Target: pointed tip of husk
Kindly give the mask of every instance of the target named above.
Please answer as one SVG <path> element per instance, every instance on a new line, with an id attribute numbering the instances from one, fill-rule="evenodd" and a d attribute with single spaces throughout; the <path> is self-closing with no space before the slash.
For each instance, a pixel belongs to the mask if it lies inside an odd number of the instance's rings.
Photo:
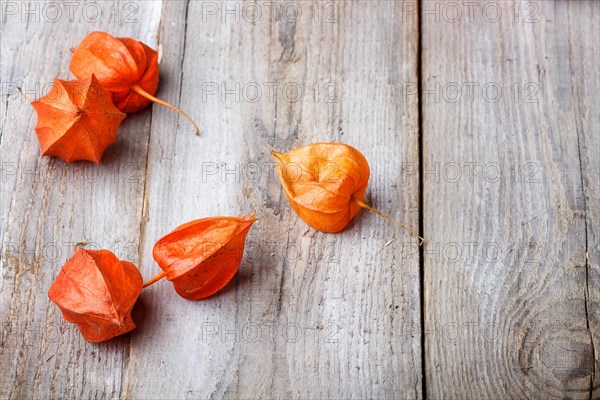
<path id="1" fill-rule="evenodd" d="M 270 154 L 275 160 L 280 161 L 281 161 L 281 158 L 282 154 L 274 150 L 272 150 L 271 149 Z"/>
<path id="2" fill-rule="evenodd" d="M 16 87 L 22 97 L 31 104 L 33 105 L 35 103 L 39 103 L 38 99 L 31 100 L 28 96 L 27 97 L 20 86 L 18 86 Z"/>

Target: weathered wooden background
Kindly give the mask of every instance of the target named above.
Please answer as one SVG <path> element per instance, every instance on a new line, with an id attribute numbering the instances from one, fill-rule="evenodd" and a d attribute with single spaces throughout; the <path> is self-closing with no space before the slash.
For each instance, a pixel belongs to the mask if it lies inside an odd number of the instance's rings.
<path id="1" fill-rule="evenodd" d="M 1 145 L 0 398 L 265 398 L 600 399 L 600 72 L 600 2 L 592 1 L 341 1 L 139 1 L 63 3 L 1 0 Z M 47 298 L 47 291 L 77 241 L 89 239 L 89 248 L 108 248 L 139 267 L 146 280 L 158 271 L 150 252 L 155 241 L 180 223 L 208 215 L 241 215 L 256 209 L 260 220 L 251 231 L 239 274 L 223 292 L 200 303 L 180 299 L 167 281 L 145 289 L 133 313 L 138 330 L 102 344 L 88 344 Z M 41 97 L 54 77 L 69 78 L 69 50 L 94 29 L 137 38 L 161 51 L 161 83 L 158 96 L 187 110 L 203 125 L 202 137 L 196 137 L 190 124 L 168 109 L 156 105 L 127 118 L 99 166 L 40 157 L 33 109 L 14 89 L 20 85 L 28 97 Z M 367 198 L 372 205 L 421 232 L 428 242 L 422 246 L 387 222 L 363 211 L 344 233 L 320 234 L 301 221 L 291 209 L 274 174 L 269 150 L 286 150 L 315 141 L 341 141 L 359 148 L 370 162 L 372 173 Z"/>

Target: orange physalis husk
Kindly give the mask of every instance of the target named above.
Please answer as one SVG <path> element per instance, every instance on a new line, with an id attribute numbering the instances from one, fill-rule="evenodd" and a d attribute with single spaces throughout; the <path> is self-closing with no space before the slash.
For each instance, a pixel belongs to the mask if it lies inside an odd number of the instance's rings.
<path id="1" fill-rule="evenodd" d="M 196 129 L 196 134 L 199 134 L 199 128 L 189 115 L 178 108 L 159 99 L 154 97 L 159 81 L 159 74 L 158 53 L 143 43 L 131 38 L 116 38 L 105 32 L 93 32 L 84 38 L 77 48 L 73 52 L 70 68 L 74 75 L 79 79 L 87 79 L 91 74 L 95 75 L 104 89 L 111 93 L 114 104 L 122 111 L 126 113 L 133 113 L 145 107 L 152 101 L 177 111 L 191 122 Z"/>
<path id="2" fill-rule="evenodd" d="M 131 311 L 142 290 L 143 280 L 141 275 L 135 266 L 128 262 L 120 260 L 109 250 L 91 250 L 79 249 L 64 265 L 48 293 L 50 299 L 58 305 L 62 312 L 63 317 L 69 322 L 77 324 L 84 338 L 91 342 L 101 342 L 133 330 L 135 325 L 131 317 Z"/>
<path id="3" fill-rule="evenodd" d="M 283 154 L 272 151 L 272 155 L 276 161 L 278 173 L 287 198 L 294 209 L 303 220 L 315 229 L 325 232 L 334 233 L 343 230 L 362 208 L 366 209 L 396 223 L 414 236 L 421 238 L 403 225 L 396 222 L 386 215 L 372 208 L 363 201 L 370 173 L 369 165 L 364 155 L 351 146 L 339 143 L 317 143 L 300 147 Z"/>
<path id="4" fill-rule="evenodd" d="M 38 116 L 38 120 L 35 130 L 41 146 L 43 156 L 56 156 L 67 162 L 86 160 L 99 164 L 101 157 L 107 146 L 115 142 L 118 127 L 126 115 L 118 110 L 112 103 L 110 94 L 101 87 L 96 78 L 92 75 L 85 81 L 67 81 L 56 79 L 47 95 L 31 102 Z"/>
<path id="5" fill-rule="evenodd" d="M 214 217 L 195 220 L 182 225 L 160 239 L 155 245 L 153 251 L 153 257 L 163 271 L 144 285 L 146 287 L 164 277 L 173 282 L 176 292 L 182 297 L 193 300 L 203 299 L 214 294 L 226 286 L 235 275 L 242 259 L 246 237 L 250 228 L 256 220 L 254 213 L 241 217 Z"/>

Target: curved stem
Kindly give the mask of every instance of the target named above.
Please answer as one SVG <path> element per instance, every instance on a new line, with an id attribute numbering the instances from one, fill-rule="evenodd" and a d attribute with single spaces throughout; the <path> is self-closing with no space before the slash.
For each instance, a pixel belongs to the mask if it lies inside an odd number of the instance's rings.
<path id="1" fill-rule="evenodd" d="M 22 88 L 21 87 L 17 87 L 18 90 L 22 97 L 30 103 L 31 103 L 36 100 L 32 100 L 27 97 L 22 90 Z"/>
<path id="2" fill-rule="evenodd" d="M 352 196 L 351 200 L 361 207 L 378 215 L 390 221 L 399 226 L 407 232 L 412 236 L 419 239 L 419 246 L 423 245 L 424 240 L 425 239 L 415 233 L 410 229 L 404 225 L 396 221 L 387 215 L 373 208 L 362 201 Z"/>
<path id="3" fill-rule="evenodd" d="M 151 279 L 145 283 L 143 284 L 143 288 L 145 288 L 160 280 L 166 276 L 166 272 L 162 271 L 161 272 Z"/>
<path id="4" fill-rule="evenodd" d="M 74 253 L 76 253 L 78 249 L 82 246 L 86 245 L 88 243 L 88 239 L 85 239 L 81 241 L 74 244 L 73 249 Z"/>
<path id="5" fill-rule="evenodd" d="M 281 154 L 275 151 L 276 150 L 271 150 L 270 154 L 271 154 L 272 157 L 278 161 L 281 161 Z"/>
<path id="6" fill-rule="evenodd" d="M 138 85 L 134 85 L 130 88 L 135 92 L 145 98 L 159 104 L 171 109 L 179 113 L 185 117 L 193 124 L 196 129 L 196 135 L 199 136 L 200 134 L 200 128 L 190 116 L 182 110 L 168 103 L 153 96 L 147 92 Z"/>

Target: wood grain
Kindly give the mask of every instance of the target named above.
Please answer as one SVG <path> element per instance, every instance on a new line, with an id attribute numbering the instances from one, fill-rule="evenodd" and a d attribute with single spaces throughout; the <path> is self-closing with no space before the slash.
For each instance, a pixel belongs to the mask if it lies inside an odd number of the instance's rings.
<path id="1" fill-rule="evenodd" d="M 0 398 L 265 398 L 600 399 L 600 225 L 600 79 L 600 3 L 592 1 L 448 2 L 425 0 L 419 10 L 413 1 L 224 2 L 156 1 L 82 2 L 56 19 L 51 2 L 3 2 L 0 23 L 0 177 Z M 90 239 L 89 248 L 107 248 L 137 265 L 147 280 L 159 271 L 151 255 L 154 242 L 182 222 L 211 215 L 241 215 L 256 209 L 259 219 L 249 234 L 244 258 L 237 277 L 221 294 L 197 303 L 179 298 L 167 280 L 145 289 L 133 312 L 138 330 L 97 346 L 88 344 L 47 298 L 47 291 L 76 241 Z M 161 53 L 161 82 L 157 95 L 189 112 L 203 127 L 198 138 L 189 122 L 165 107 L 155 106 L 127 118 L 100 166 L 41 158 L 34 130 L 36 115 L 14 88 L 22 85 L 28 97 L 39 97 L 53 77 L 68 78 L 69 49 L 94 29 L 142 39 Z M 342 234 L 317 233 L 296 216 L 282 192 L 269 153 L 320 141 L 341 141 L 361 149 L 372 167 L 367 202 L 416 230 L 421 220 L 427 242 L 421 252 L 412 238 L 373 214 L 362 212 Z"/>
<path id="2" fill-rule="evenodd" d="M 87 33 L 96 30 L 107 30 L 118 36 L 135 36 L 155 47 L 161 2 L 139 3 L 138 9 L 124 9 L 125 3 L 95 3 L 100 9 L 101 15 L 94 14 L 96 8 L 84 9 L 83 2 L 72 8 L 72 23 L 65 8 L 60 19 L 42 2 L 17 2 L 16 14 L 3 14 L 1 38 L 2 125 L 0 149 L 2 169 L 1 233 L 2 237 L 0 291 L 0 398 L 116 398 L 122 390 L 121 372 L 126 369 L 129 344 L 128 335 L 99 345 L 92 345 L 84 340 L 75 326 L 64 321 L 57 307 L 48 300 L 47 291 L 64 262 L 71 256 L 73 243 L 88 239 L 90 248 L 110 248 L 121 258 L 138 264 L 139 232 L 150 116 L 150 110 L 129 117 L 120 128 L 118 141 L 108 149 L 98 167 L 85 163 L 67 164 L 57 159 L 41 158 L 38 141 L 34 131 L 36 116 L 31 106 L 14 91 L 14 85 L 22 86 L 27 96 L 34 98 L 43 95 L 54 77 L 72 79 L 68 66 L 71 46 L 76 46 Z M 116 5 L 126 15 L 113 19 L 109 7 Z"/>
<path id="3" fill-rule="evenodd" d="M 493 2 L 493 7 L 502 7 L 502 17 L 493 23 L 493 13 L 452 23 L 424 12 L 434 10 L 434 2 L 424 2 L 422 11 L 423 51 L 422 65 L 424 190 L 423 199 L 424 235 L 429 239 L 424 251 L 426 397 L 440 399 L 528 398 L 579 399 L 597 398 L 598 334 L 598 130 L 598 39 L 599 2 L 531 2 L 535 20 L 524 21 L 525 3 L 517 3 L 522 13 L 516 19 L 510 3 Z M 458 101 L 455 89 L 477 84 L 471 99 L 465 90 Z M 495 86 L 502 88 L 502 95 L 495 94 Z"/>
<path id="4" fill-rule="evenodd" d="M 149 155 L 141 269 L 149 277 L 158 270 L 150 255 L 154 241 L 176 226 L 191 219 L 214 215 L 241 215 L 257 209 L 259 221 L 250 232 L 245 257 L 234 283 L 218 296 L 197 303 L 179 299 L 168 282 L 157 283 L 142 295 L 140 329 L 133 334 L 125 396 L 144 399 L 158 393 L 167 398 L 421 398 L 420 363 L 418 257 L 401 258 L 402 242 L 414 242 L 387 222 L 364 212 L 346 232 L 334 235 L 320 233 L 307 226 L 292 211 L 275 176 L 269 153 L 273 148 L 282 151 L 316 141 L 343 141 L 362 149 L 373 168 L 368 200 L 416 229 L 418 225 L 418 174 L 402 178 L 401 162 L 418 162 L 416 96 L 403 105 L 395 92 L 402 82 L 416 82 L 416 16 L 403 23 L 401 3 L 369 2 L 335 2 L 336 18 L 330 22 L 312 14 L 313 3 L 300 1 L 287 17 L 272 15 L 262 6 L 262 18 L 254 23 L 230 16 L 223 22 L 223 11 L 207 16 L 201 2 L 171 3 L 164 8 L 161 41 L 166 82 L 162 96 L 194 114 L 204 128 L 201 138 L 195 137 L 190 124 L 165 110 L 154 109 Z M 398 333 L 409 323 L 416 334 L 403 336 Z"/>

